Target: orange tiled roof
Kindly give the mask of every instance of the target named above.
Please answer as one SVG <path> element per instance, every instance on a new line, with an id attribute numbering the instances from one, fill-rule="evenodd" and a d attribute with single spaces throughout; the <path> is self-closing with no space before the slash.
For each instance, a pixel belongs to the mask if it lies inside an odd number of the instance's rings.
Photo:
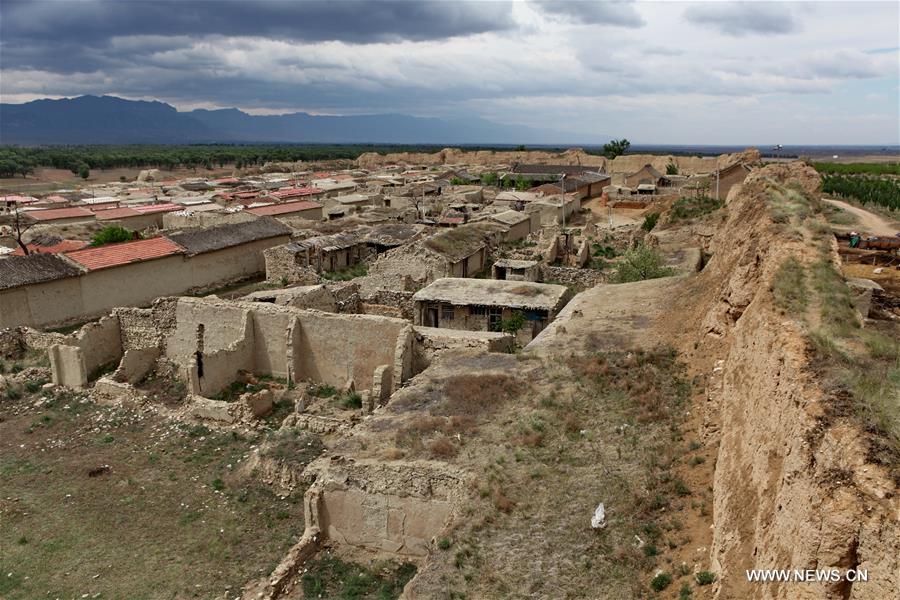
<path id="1" fill-rule="evenodd" d="M 171 255 L 182 253 L 183 249 L 174 242 L 163 236 L 149 239 L 109 245 L 66 253 L 67 257 L 82 265 L 89 270 L 95 270 L 160 258 Z"/>
<path id="2" fill-rule="evenodd" d="M 25 214 L 34 219 L 40 221 L 48 221 L 81 217 L 90 219 L 94 217 L 94 213 L 86 209 L 78 207 L 65 208 L 41 210 L 30 211 Z"/>

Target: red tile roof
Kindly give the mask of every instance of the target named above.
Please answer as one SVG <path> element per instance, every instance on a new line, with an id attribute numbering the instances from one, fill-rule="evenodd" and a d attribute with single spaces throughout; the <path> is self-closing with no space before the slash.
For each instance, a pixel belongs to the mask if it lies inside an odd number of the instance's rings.
<path id="1" fill-rule="evenodd" d="M 79 218 L 79 217 L 89 219 L 94 218 L 94 213 L 84 208 L 76 207 L 65 208 L 41 210 L 30 211 L 26 214 L 32 218 L 39 221 L 48 221 L 64 219 Z"/>
<path id="2" fill-rule="evenodd" d="M 26 244 L 31 254 L 55 254 L 79 250 L 88 246 L 88 242 L 80 240 L 62 240 L 57 243 L 50 245 Z M 18 248 L 11 254 L 15 256 L 23 256 L 24 254 L 21 248 Z"/>
<path id="3" fill-rule="evenodd" d="M 0 201 L 10 203 L 15 202 L 19 204 L 27 204 L 37 202 L 36 198 L 28 196 L 16 195 L 8 195 L 0 197 Z"/>
<path id="4" fill-rule="evenodd" d="M 110 245 L 65 253 L 67 257 L 82 265 L 89 270 L 94 270 L 125 265 L 130 263 L 151 260 L 177 254 L 183 253 L 183 249 L 174 242 L 163 236 L 149 239 Z"/>
<path id="5" fill-rule="evenodd" d="M 313 187 L 301 187 L 299 188 L 290 188 L 280 189 L 276 191 L 270 192 L 270 196 L 277 198 L 287 198 L 297 196 L 315 195 L 324 193 L 323 190 Z"/>
<path id="6" fill-rule="evenodd" d="M 240 180 L 234 177 L 224 177 L 226 178 L 213 179 L 210 183 L 217 184 L 235 184 L 240 183 Z"/>
<path id="7" fill-rule="evenodd" d="M 288 202 L 284 203 L 252 208 L 245 211 L 259 216 L 272 216 L 293 213 L 313 209 L 321 209 L 322 205 L 316 202 L 304 201 Z"/>
<path id="8" fill-rule="evenodd" d="M 59 202 L 68 202 L 68 199 L 62 196 L 58 195 L 50 195 L 42 199 L 42 202 L 58 203 Z"/>
<path id="9" fill-rule="evenodd" d="M 123 208 L 117 208 L 101 210 L 96 211 L 96 218 L 99 220 L 110 220 L 138 216 L 142 214 L 137 211 L 130 208 L 125 207 Z"/>
<path id="10" fill-rule="evenodd" d="M 182 205 L 171 203 L 165 203 L 163 204 L 157 204 L 136 206 L 130 207 L 134 210 L 140 213 L 147 214 L 159 212 L 171 212 L 180 210 L 184 208 Z"/>

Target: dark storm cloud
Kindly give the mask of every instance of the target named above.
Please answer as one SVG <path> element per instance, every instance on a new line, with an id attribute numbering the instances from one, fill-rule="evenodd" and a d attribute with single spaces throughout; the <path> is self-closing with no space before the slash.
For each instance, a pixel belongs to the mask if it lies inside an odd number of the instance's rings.
<path id="1" fill-rule="evenodd" d="M 558 16 L 577 24 L 610 25 L 634 28 L 642 27 L 645 23 L 635 9 L 632 2 L 613 1 L 557 0 L 537 0 L 533 2 L 544 14 Z"/>
<path id="2" fill-rule="evenodd" d="M 350 43 L 362 43 L 407 40 L 431 40 L 511 29 L 513 25 L 509 3 L 450 0 L 429 0 L 414 2 L 399 0 L 343 0 L 339 1 L 233 0 L 216 1 L 199 0 L 3 0 L 0 16 L 0 36 L 3 69 L 36 68 L 65 72 L 88 71 L 111 66 L 129 57 L 153 50 L 153 37 L 204 36 L 210 35 L 251 36 L 309 42 L 338 40 Z M 149 48 L 134 43 L 125 55 L 111 56 L 108 52 L 112 38 L 136 37 L 147 41 Z"/>
<path id="3" fill-rule="evenodd" d="M 691 23 L 716 30 L 725 35 L 739 37 L 749 35 L 772 35 L 793 33 L 799 30 L 799 23 L 788 6 L 769 2 L 740 2 L 736 3 L 703 3 L 689 7 L 684 14 L 685 19 Z"/>

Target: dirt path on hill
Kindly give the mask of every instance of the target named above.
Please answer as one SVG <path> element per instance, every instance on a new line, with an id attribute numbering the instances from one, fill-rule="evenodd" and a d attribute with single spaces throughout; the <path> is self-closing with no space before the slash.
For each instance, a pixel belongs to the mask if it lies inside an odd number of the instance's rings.
<path id="1" fill-rule="evenodd" d="M 872 235 L 881 236 L 892 236 L 896 234 L 898 229 L 881 216 L 843 201 L 827 198 L 823 198 L 824 201 L 856 216 L 859 220 L 858 225 L 854 227 Z"/>

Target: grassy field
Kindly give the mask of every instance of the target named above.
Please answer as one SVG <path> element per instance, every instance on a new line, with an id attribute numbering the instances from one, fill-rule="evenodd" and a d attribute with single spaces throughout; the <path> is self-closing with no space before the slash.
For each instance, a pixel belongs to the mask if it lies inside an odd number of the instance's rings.
<path id="1" fill-rule="evenodd" d="M 22 387 L 0 404 L 0 594 L 6 600 L 41 598 L 192 598 L 237 597 L 245 582 L 270 572 L 303 531 L 302 490 L 281 498 L 239 468 L 263 434 L 247 437 L 232 433 L 215 433 L 202 426 L 187 426 L 137 411 L 99 407 L 67 392 L 45 398 Z"/>

